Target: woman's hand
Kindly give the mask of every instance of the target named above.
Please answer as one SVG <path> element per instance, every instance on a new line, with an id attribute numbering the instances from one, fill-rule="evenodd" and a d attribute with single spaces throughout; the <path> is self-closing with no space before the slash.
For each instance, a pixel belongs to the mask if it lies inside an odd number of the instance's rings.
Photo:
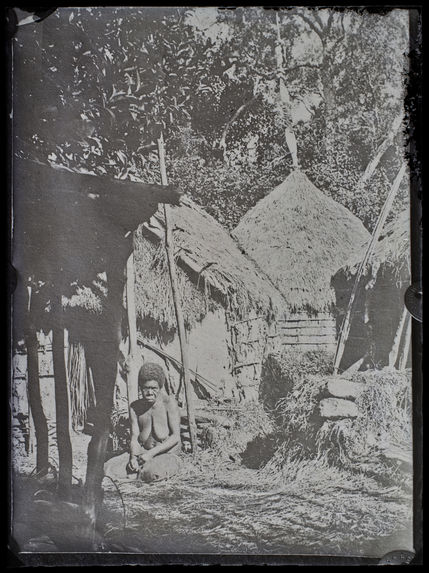
<path id="1" fill-rule="evenodd" d="M 139 459 L 142 461 L 140 462 L 146 463 L 153 459 L 154 455 L 150 452 L 145 452 L 145 453 L 139 456 Z"/>
<path id="2" fill-rule="evenodd" d="M 137 459 L 135 456 L 131 456 L 127 467 L 132 473 L 137 472 L 139 469 L 139 464 Z"/>

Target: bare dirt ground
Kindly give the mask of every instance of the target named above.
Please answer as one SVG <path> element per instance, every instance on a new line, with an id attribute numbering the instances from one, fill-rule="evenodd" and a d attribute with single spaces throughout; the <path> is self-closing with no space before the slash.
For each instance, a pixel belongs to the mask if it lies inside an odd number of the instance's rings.
<path id="1" fill-rule="evenodd" d="M 411 493 L 407 488 L 397 486 L 387 487 L 364 475 L 350 473 L 327 466 L 322 461 L 300 462 L 281 476 L 271 476 L 262 470 L 244 468 L 240 463 L 222 459 L 211 450 L 199 452 L 197 461 L 184 453 L 180 473 L 170 480 L 149 485 L 129 480 L 114 483 L 107 478 L 103 480 L 104 500 L 100 515 L 98 537 L 104 551 L 145 553 L 300 554 L 381 556 L 391 550 L 412 548 Z M 84 551 L 84 541 L 79 537 L 82 521 L 74 505 L 65 505 L 55 500 L 55 479 L 51 477 L 41 482 L 30 476 L 35 456 L 20 455 L 15 464 L 14 495 L 14 537 L 21 551 Z M 75 435 L 73 441 L 75 457 L 75 484 L 76 502 L 81 494 L 86 448 L 89 437 Z M 55 452 L 52 448 L 52 460 L 55 465 Z"/>

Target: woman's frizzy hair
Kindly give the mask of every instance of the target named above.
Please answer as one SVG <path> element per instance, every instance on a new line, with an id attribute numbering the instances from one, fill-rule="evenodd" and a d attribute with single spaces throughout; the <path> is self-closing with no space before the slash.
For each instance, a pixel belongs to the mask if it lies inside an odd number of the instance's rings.
<path id="1" fill-rule="evenodd" d="M 155 363 L 147 362 L 149 363 L 144 363 L 139 372 L 138 379 L 139 388 L 146 382 L 150 380 L 154 380 L 158 382 L 159 388 L 161 388 L 165 385 L 166 381 L 166 376 L 163 368 L 159 365 Z"/>

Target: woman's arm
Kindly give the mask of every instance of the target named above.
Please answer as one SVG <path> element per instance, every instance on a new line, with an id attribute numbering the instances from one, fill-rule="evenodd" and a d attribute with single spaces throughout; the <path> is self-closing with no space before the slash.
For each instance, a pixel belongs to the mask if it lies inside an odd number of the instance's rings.
<path id="1" fill-rule="evenodd" d="M 129 461 L 132 469 L 138 469 L 137 457 L 141 454 L 144 450 L 139 443 L 138 438 L 140 433 L 137 414 L 132 406 L 130 408 L 130 423 L 131 427 L 130 446 L 130 459 Z"/>

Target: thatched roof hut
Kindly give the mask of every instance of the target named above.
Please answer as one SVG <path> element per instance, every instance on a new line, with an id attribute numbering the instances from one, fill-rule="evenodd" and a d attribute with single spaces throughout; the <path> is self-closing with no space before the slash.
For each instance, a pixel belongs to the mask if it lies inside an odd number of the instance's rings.
<path id="1" fill-rule="evenodd" d="M 287 302 L 270 281 L 249 258 L 244 255 L 228 232 L 210 216 L 189 199 L 184 198 L 180 206 L 171 208 L 176 263 L 178 267 L 178 277 L 185 318 L 189 327 L 201 320 L 210 309 L 223 307 L 235 321 L 253 314 L 271 320 L 288 310 Z M 167 331 L 176 329 L 176 322 L 164 243 L 165 223 L 163 208 L 160 208 L 148 223 L 141 226 L 137 233 L 135 245 L 136 301 L 138 315 L 146 321 L 152 321 Z"/>
<path id="2" fill-rule="evenodd" d="M 393 218 L 384 228 L 376 245 L 372 256 L 363 272 L 354 306 L 350 332 L 342 361 L 343 368 L 365 356 L 363 368 L 367 365 L 386 366 L 389 362 L 389 357 L 396 338 L 398 346 L 398 358 L 400 348 L 405 342 L 404 318 L 406 314 L 404 303 L 404 294 L 410 283 L 410 218 L 409 209 L 405 209 Z M 333 277 L 332 282 L 336 295 L 336 304 L 339 325 L 341 323 L 347 308 L 351 293 L 362 258 L 352 255 L 349 260 Z"/>
<path id="3" fill-rule="evenodd" d="M 312 314 L 330 311 L 335 301 L 334 293 L 331 287 L 331 276 L 354 254 L 360 254 L 370 235 L 359 219 L 344 207 L 320 191 L 302 171 L 295 170 L 279 185 L 270 193 L 256 204 L 242 219 L 232 234 L 243 249 L 270 278 L 286 299 L 295 312 L 303 311 Z"/>
<path id="4" fill-rule="evenodd" d="M 225 383 L 231 388 L 241 376 L 243 385 L 256 386 L 256 395 L 261 363 L 268 348 L 267 341 L 271 327 L 275 328 L 276 320 L 290 310 L 286 300 L 254 262 L 241 252 L 236 242 L 222 226 L 189 199 L 183 199 L 181 205 L 170 208 L 180 295 L 188 333 L 191 356 L 191 369 L 221 386 Z M 165 221 L 163 207 L 148 222 L 141 226 L 136 234 L 134 254 L 138 327 L 146 342 L 145 348 L 155 345 L 157 349 L 180 361 L 180 353 L 176 333 L 176 321 L 165 247 Z"/>
<path id="5" fill-rule="evenodd" d="M 410 215 L 408 207 L 396 216 L 385 226 L 375 247 L 369 263 L 362 273 L 371 280 L 376 280 L 379 272 L 384 275 L 389 272 L 397 278 L 397 283 L 409 282 L 410 270 Z M 354 253 L 349 259 L 343 267 L 338 270 L 338 276 L 343 274 L 345 278 L 351 279 L 356 276 L 363 256 Z"/>

